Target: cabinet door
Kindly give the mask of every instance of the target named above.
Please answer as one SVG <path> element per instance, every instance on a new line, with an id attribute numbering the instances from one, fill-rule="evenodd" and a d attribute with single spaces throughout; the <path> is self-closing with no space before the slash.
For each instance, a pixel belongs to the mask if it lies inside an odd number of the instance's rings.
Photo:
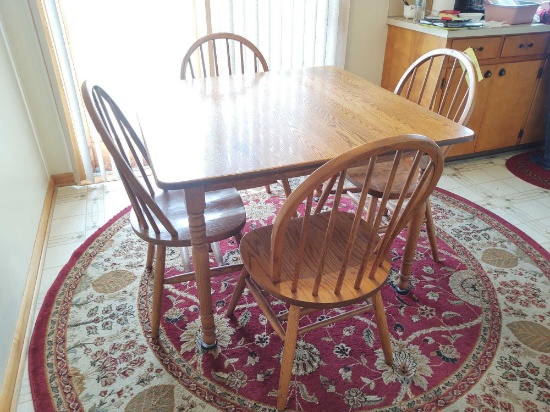
<path id="1" fill-rule="evenodd" d="M 478 89 L 477 97 L 472 114 L 466 126 L 475 132 L 474 140 L 464 143 L 454 145 L 450 148 L 448 156 L 455 156 L 474 153 L 478 136 L 481 128 L 482 121 L 484 116 L 487 103 L 490 93 L 491 87 L 495 73 L 496 65 L 484 65 L 479 67 L 484 77 L 477 85 Z"/>
<path id="2" fill-rule="evenodd" d="M 520 140 L 520 144 L 530 143 L 545 140 L 546 124 L 548 114 L 549 104 L 550 70 L 550 66 L 547 60 L 546 62 L 541 80 L 539 80 L 534 98 L 529 111 L 526 123 L 525 123 L 523 136 Z"/>
<path id="3" fill-rule="evenodd" d="M 490 94 L 487 102 L 479 136 L 477 137 L 476 152 L 502 148 L 516 145 L 530 106 L 538 79 L 537 76 L 542 60 L 502 64 L 497 64 L 493 73 Z"/>

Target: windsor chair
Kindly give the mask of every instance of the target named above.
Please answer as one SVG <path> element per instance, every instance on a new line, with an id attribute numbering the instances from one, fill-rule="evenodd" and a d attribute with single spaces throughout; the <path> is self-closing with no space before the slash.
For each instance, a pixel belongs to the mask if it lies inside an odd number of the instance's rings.
<path id="1" fill-rule="evenodd" d="M 304 180 L 286 200 L 272 225 L 261 227 L 244 235 L 240 245 L 240 250 L 244 266 L 227 309 L 228 316 L 232 316 L 246 286 L 277 334 L 284 342 L 277 403 L 279 411 L 286 407 L 298 335 L 371 310 L 374 312 L 385 361 L 392 365 L 392 347 L 381 292 L 390 270 L 389 250 L 395 238 L 430 195 L 442 172 L 443 158 L 440 149 L 432 140 L 420 135 L 404 135 L 385 139 L 365 144 L 350 150 L 324 164 Z M 340 209 L 347 169 L 356 166 L 365 166 L 358 206 L 352 213 Z M 402 164 L 406 160 L 408 174 L 400 195 L 396 200 L 398 208 L 390 217 L 385 234 L 381 237 L 378 232 L 397 171 L 403 172 Z M 368 300 L 367 304 L 331 318 L 300 327 L 299 320 L 302 315 L 318 310 L 343 307 Z M 328 191 L 336 184 L 331 211 L 322 211 L 320 207 L 312 208 L 315 189 L 325 181 L 330 181 Z M 367 195 L 377 168 L 391 164 L 380 204 Z M 290 305 L 288 313 L 277 315 L 270 305 L 266 293 Z M 305 201 L 305 208 L 298 218 L 292 218 Z M 419 170 L 422 165 L 423 171 L 419 178 Z M 287 321 L 286 330 L 282 324 Z"/>
<path id="2" fill-rule="evenodd" d="M 130 221 L 135 234 L 149 244 L 145 267 L 148 272 L 152 271 L 154 258 L 153 298 L 151 318 L 151 336 L 156 339 L 159 335 L 162 295 L 164 284 L 194 278 L 188 275 L 164 278 L 166 247 L 188 248 L 191 244 L 191 230 L 188 223 L 184 190 L 163 191 L 152 184 L 146 171 L 146 165 L 142 160 L 149 161 L 146 148 L 122 112 L 111 97 L 99 86 L 85 81 L 82 86 L 82 94 L 89 114 L 102 140 L 113 159 L 132 206 Z M 206 226 L 207 242 L 212 243 L 234 236 L 239 243 L 241 237 L 241 233 L 246 221 L 245 209 L 239 193 L 234 189 L 225 189 L 206 193 L 204 218 Z"/>
<path id="3" fill-rule="evenodd" d="M 477 79 L 475 67 L 470 59 L 465 53 L 451 49 L 444 48 L 433 50 L 418 58 L 405 72 L 396 86 L 394 93 L 425 107 L 461 125 L 465 125 L 469 119 L 473 111 L 477 95 Z M 425 219 L 428 238 L 434 261 L 439 262 L 436 231 L 429 199 L 427 201 Z M 373 178 L 370 195 L 377 199 L 381 198 L 391 164 L 380 168 Z M 400 195 L 407 173 L 402 173 L 398 169 L 389 198 L 394 199 Z M 360 178 L 364 171 L 359 169 L 351 169 L 348 174 L 347 179 L 356 186 L 360 187 Z M 448 145 L 442 148 L 444 158 L 452 146 Z M 357 196 L 350 193 L 351 197 L 357 201 Z M 389 203 L 388 210 L 394 210 L 393 206 Z M 406 162 L 400 167 L 407 167 Z"/>

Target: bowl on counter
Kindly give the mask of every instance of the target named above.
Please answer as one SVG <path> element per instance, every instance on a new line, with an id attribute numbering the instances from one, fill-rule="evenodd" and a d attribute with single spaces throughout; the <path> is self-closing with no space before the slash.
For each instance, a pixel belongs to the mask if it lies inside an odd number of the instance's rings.
<path id="1" fill-rule="evenodd" d="M 468 19 L 472 21 L 472 22 L 476 22 L 479 21 L 483 17 L 483 13 L 460 13 L 459 16 L 462 19 Z"/>

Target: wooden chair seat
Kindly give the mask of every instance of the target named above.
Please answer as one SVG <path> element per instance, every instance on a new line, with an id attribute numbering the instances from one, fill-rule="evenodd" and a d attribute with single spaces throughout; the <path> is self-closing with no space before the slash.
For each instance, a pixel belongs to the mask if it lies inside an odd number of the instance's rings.
<path id="1" fill-rule="evenodd" d="M 330 308 L 349 305 L 363 300 L 379 289 L 386 281 L 391 264 L 389 259 L 385 259 L 373 278 L 364 277 L 356 290 L 353 281 L 357 276 L 369 240 L 373 233 L 372 229 L 365 221 L 361 222 L 348 266 L 347 273 L 340 294 L 335 295 L 330 287 L 337 281 L 345 255 L 347 242 L 353 224 L 354 214 L 343 212 L 338 213 L 332 240 L 323 270 L 322 275 L 324 281 L 316 297 L 311 294 L 317 273 L 317 266 L 323 250 L 323 243 L 315 240 L 323 238 L 327 230 L 330 212 L 325 212 L 311 216 L 309 223 L 310 230 L 307 235 L 306 248 L 302 259 L 299 284 L 296 291 L 292 292 L 293 269 L 298 259 L 300 235 L 304 218 L 293 219 L 288 226 L 283 252 L 285 259 L 282 266 L 280 282 L 274 283 L 269 276 L 272 226 L 262 227 L 246 234 L 241 241 L 240 248 L 243 264 L 255 282 L 265 291 L 283 301 L 303 307 Z M 378 234 L 374 233 L 375 238 L 374 247 L 378 245 L 380 238 Z M 324 293 L 323 287 L 328 287 L 327 293 Z M 371 271 L 368 264 L 366 270 Z"/>
<path id="2" fill-rule="evenodd" d="M 172 224 L 178 233 L 177 237 L 172 236 L 157 219 L 153 216 L 160 231 L 156 234 L 151 224 L 145 228 L 140 224 L 134 211 L 132 211 L 130 219 L 133 229 L 137 236 L 146 241 L 161 245 L 177 247 L 191 247 L 191 238 L 185 199 L 184 190 L 171 190 L 169 191 L 159 191 L 155 193 L 154 200 L 166 217 Z M 207 242 L 211 243 L 226 239 L 238 233 L 243 229 L 246 222 L 246 213 L 241 197 L 236 189 L 227 189 L 205 193 L 206 207 L 204 212 L 206 227 Z"/>

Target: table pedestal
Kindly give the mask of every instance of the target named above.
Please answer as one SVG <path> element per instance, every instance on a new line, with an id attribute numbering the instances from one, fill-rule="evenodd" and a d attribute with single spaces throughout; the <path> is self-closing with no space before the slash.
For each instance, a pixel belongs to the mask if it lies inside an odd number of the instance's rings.
<path id="1" fill-rule="evenodd" d="M 199 304 L 200 318 L 202 329 L 201 347 L 206 350 L 211 350 L 217 347 L 214 319 L 212 305 L 210 272 L 209 265 L 209 248 L 206 237 L 206 228 L 204 214 L 205 206 L 205 192 L 203 187 L 193 187 L 185 190 L 185 198 L 188 215 L 191 238 L 192 250 Z"/>
<path id="2" fill-rule="evenodd" d="M 417 212 L 410 221 L 407 232 L 407 235 L 400 272 L 398 277 L 392 284 L 392 286 L 397 293 L 403 295 L 409 294 L 412 287 L 410 283 L 410 279 L 419 236 L 424 221 L 426 208 L 426 203 L 423 203 Z"/>

